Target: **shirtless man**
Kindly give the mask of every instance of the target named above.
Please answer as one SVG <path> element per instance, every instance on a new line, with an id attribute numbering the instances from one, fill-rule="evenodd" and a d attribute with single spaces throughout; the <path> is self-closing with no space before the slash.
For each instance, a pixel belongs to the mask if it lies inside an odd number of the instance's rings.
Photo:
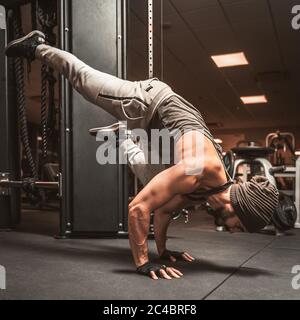
<path id="1" fill-rule="evenodd" d="M 6 54 L 10 57 L 22 57 L 31 61 L 37 59 L 64 75 L 70 82 L 72 86 L 90 102 L 102 108 L 114 116 L 119 120 L 126 121 L 129 128 L 150 128 L 154 116 L 158 119 L 164 128 L 171 130 L 180 130 L 185 132 L 178 140 L 176 144 L 176 154 L 182 160 L 156 175 L 131 202 L 128 209 L 129 229 L 129 239 L 135 264 L 139 273 L 149 276 L 153 279 L 163 278 L 167 279 L 180 278 L 183 274 L 177 269 L 149 261 L 147 239 L 150 221 L 150 213 L 154 211 L 154 233 L 159 256 L 174 261 L 181 259 L 188 261 L 195 260 L 189 254 L 166 250 L 166 239 L 167 229 L 174 211 L 181 208 L 204 201 L 208 203 L 214 211 L 214 215 L 225 224 L 230 232 L 243 231 L 253 232 L 258 231 L 268 224 L 278 203 L 278 191 L 265 177 L 255 177 L 250 181 L 244 183 L 234 184 L 224 168 L 220 146 L 215 143 L 199 111 L 188 102 L 178 95 L 174 93 L 168 85 L 156 79 L 132 82 L 109 75 L 93 69 L 69 53 L 50 46 L 46 45 L 45 35 L 39 31 L 34 31 L 24 37 L 13 41 L 6 47 Z M 189 168 L 197 166 L 199 160 L 194 154 L 195 143 L 184 143 L 184 140 L 196 141 L 200 134 L 203 139 L 203 167 L 195 174 L 187 174 Z M 182 157 L 182 153 L 190 154 L 190 157 Z"/>

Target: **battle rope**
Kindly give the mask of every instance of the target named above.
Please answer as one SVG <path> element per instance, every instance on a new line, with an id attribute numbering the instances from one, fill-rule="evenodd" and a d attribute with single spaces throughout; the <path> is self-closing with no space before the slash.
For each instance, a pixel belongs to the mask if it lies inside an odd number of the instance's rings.
<path id="1" fill-rule="evenodd" d="M 47 158 L 47 147 L 48 143 L 47 134 L 47 87 L 47 67 L 44 63 L 42 66 L 41 73 L 41 127 L 42 147 L 42 154 L 43 158 Z"/>
<path id="2" fill-rule="evenodd" d="M 24 66 L 22 58 L 14 58 L 14 65 L 15 77 L 17 97 L 18 118 L 20 135 L 26 157 L 32 176 L 37 179 L 38 175 L 35 162 L 34 162 L 29 142 L 29 138 L 27 122 L 26 111 L 25 86 L 24 88 Z M 24 35 L 22 30 L 21 23 L 21 15 L 19 10 L 14 12 L 12 20 L 13 32 L 15 39 L 22 37 Z"/>
<path id="3" fill-rule="evenodd" d="M 48 143 L 48 139 L 51 133 L 50 128 L 53 128 L 55 125 L 55 109 L 54 96 L 55 92 L 54 88 L 56 80 L 52 73 L 55 71 L 44 64 L 43 63 L 41 71 L 41 126 L 42 148 L 42 157 L 46 160 L 47 155 Z M 57 25 L 57 6 L 56 1 L 50 0 L 44 1 L 42 2 L 38 0 L 36 4 L 35 0 L 34 0 L 37 9 L 36 12 L 37 18 L 42 30 L 46 35 L 48 41 L 50 45 L 56 45 L 56 36 L 53 32 L 53 28 Z M 48 105 L 47 102 L 47 95 L 48 97 Z"/>

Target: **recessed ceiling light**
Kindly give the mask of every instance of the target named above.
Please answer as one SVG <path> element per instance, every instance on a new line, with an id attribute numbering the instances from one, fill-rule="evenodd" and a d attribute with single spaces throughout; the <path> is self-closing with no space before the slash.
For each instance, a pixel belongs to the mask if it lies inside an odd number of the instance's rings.
<path id="1" fill-rule="evenodd" d="M 211 57 L 215 63 L 219 68 L 237 66 L 244 65 L 248 65 L 249 63 L 245 56 L 244 52 L 239 52 L 235 53 L 221 55 L 217 55 L 211 56 Z"/>
<path id="2" fill-rule="evenodd" d="M 264 95 L 260 95 L 256 96 L 246 96 L 240 97 L 243 103 L 246 104 L 251 104 L 266 103 L 268 102 L 266 96 Z"/>

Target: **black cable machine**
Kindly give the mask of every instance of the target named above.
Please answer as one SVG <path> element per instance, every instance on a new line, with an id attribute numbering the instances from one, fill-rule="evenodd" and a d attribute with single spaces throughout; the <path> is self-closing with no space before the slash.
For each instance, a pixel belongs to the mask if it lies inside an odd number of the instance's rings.
<path id="1" fill-rule="evenodd" d="M 4 6 L 0 6 L 0 116 L 0 148 L 1 152 L 0 161 L 0 179 L 19 179 L 20 166 L 19 155 L 19 148 L 16 129 L 14 124 L 17 122 L 17 109 L 8 107 L 15 103 L 14 87 L 12 86 L 13 68 L 12 63 L 9 64 L 5 56 L 4 51 L 7 41 L 8 31 L 6 20 L 6 11 Z M 9 190 L 0 186 L 0 229 L 4 230 L 13 228 L 18 224 L 20 217 L 20 191 L 17 189 L 11 189 Z"/>
<path id="2" fill-rule="evenodd" d="M 83 236 L 114 236 L 127 233 L 127 170 L 122 166 L 112 165 L 100 166 L 96 163 L 95 156 L 98 144 L 89 134 L 88 129 L 95 126 L 112 124 L 116 120 L 100 108 L 89 103 L 71 89 L 68 83 L 62 76 L 59 80 L 59 106 L 55 104 L 55 85 L 57 80 L 52 69 L 41 65 L 41 125 L 40 129 L 41 153 L 36 162 L 28 130 L 24 85 L 25 70 L 23 59 L 7 60 L 4 55 L 4 49 L 7 41 L 23 36 L 21 8 L 23 4 L 31 3 L 31 21 L 32 29 L 39 29 L 45 33 L 50 43 L 73 53 L 94 68 L 126 78 L 126 52 L 125 48 L 126 32 L 126 0 L 102 0 L 100 5 L 98 0 L 58 0 L 6 1 L 0 0 L 1 9 L 0 22 L 0 62 L 1 66 L 0 99 L 0 148 L 3 152 L 0 158 L 0 229 L 12 229 L 18 224 L 20 215 L 20 192 L 21 188 L 30 197 L 31 202 L 42 205 L 46 190 L 56 190 L 60 204 L 60 237 Z M 58 137 L 56 142 L 59 146 L 59 171 L 56 180 L 45 180 L 41 168 L 49 164 L 48 146 L 51 139 L 55 139 L 54 126 L 57 126 Z M 30 174 L 26 177 L 20 174 L 20 140 Z M 58 44 L 54 29 L 58 25 Z M 59 114 L 59 123 L 55 124 L 57 110 Z"/>

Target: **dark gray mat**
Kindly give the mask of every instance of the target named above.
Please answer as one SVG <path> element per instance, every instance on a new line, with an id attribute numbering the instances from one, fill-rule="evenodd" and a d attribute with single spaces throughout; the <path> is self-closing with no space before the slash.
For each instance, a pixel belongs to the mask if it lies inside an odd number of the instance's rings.
<path id="1" fill-rule="evenodd" d="M 258 275 L 252 278 L 242 276 L 241 273 L 248 271 L 243 268 L 231 277 L 211 294 L 207 299 L 212 300 L 216 299 L 227 300 L 235 299 L 242 300 L 262 300 L 275 299 L 280 300 L 285 299 L 292 300 L 300 300 L 300 294 L 299 290 L 293 290 L 291 283 L 292 276 L 287 274 L 269 273 Z"/>
<path id="2" fill-rule="evenodd" d="M 245 264 L 246 267 L 252 268 L 256 268 L 270 271 L 280 273 L 291 274 L 291 270 L 294 265 L 300 265 L 300 254 L 298 250 L 283 249 L 275 248 L 269 248 L 264 250 L 258 254 Z M 299 294 L 300 296 L 300 291 Z"/>
<path id="3" fill-rule="evenodd" d="M 280 237 L 276 237 L 276 238 L 272 244 L 271 243 L 270 247 L 275 248 L 284 248 L 296 250 L 300 250 L 300 229 L 295 229 L 287 233 L 287 235 Z"/>
<path id="4" fill-rule="evenodd" d="M 30 220 L 25 220 L 17 232 L 0 233 L 0 264 L 5 266 L 7 271 L 7 290 L 0 291 L 0 299 L 204 299 L 259 299 L 300 298 L 300 292 L 292 289 L 290 271 L 293 264 L 299 263 L 297 245 L 300 240 L 300 233 L 296 230 L 291 236 L 278 238 L 274 236 L 258 234 L 239 234 L 217 233 L 209 220 L 200 215 L 194 215 L 192 223 L 185 225 L 182 220 L 174 222 L 169 233 L 168 247 L 172 249 L 187 250 L 198 259 L 192 264 L 182 263 L 175 264 L 184 274 L 183 279 L 170 281 L 164 280 L 154 281 L 136 274 L 127 239 L 86 239 L 56 240 L 50 235 L 55 228 L 50 222 L 55 219 L 42 215 L 41 229 L 39 223 L 30 214 Z M 151 257 L 156 257 L 154 240 L 149 242 Z"/>

